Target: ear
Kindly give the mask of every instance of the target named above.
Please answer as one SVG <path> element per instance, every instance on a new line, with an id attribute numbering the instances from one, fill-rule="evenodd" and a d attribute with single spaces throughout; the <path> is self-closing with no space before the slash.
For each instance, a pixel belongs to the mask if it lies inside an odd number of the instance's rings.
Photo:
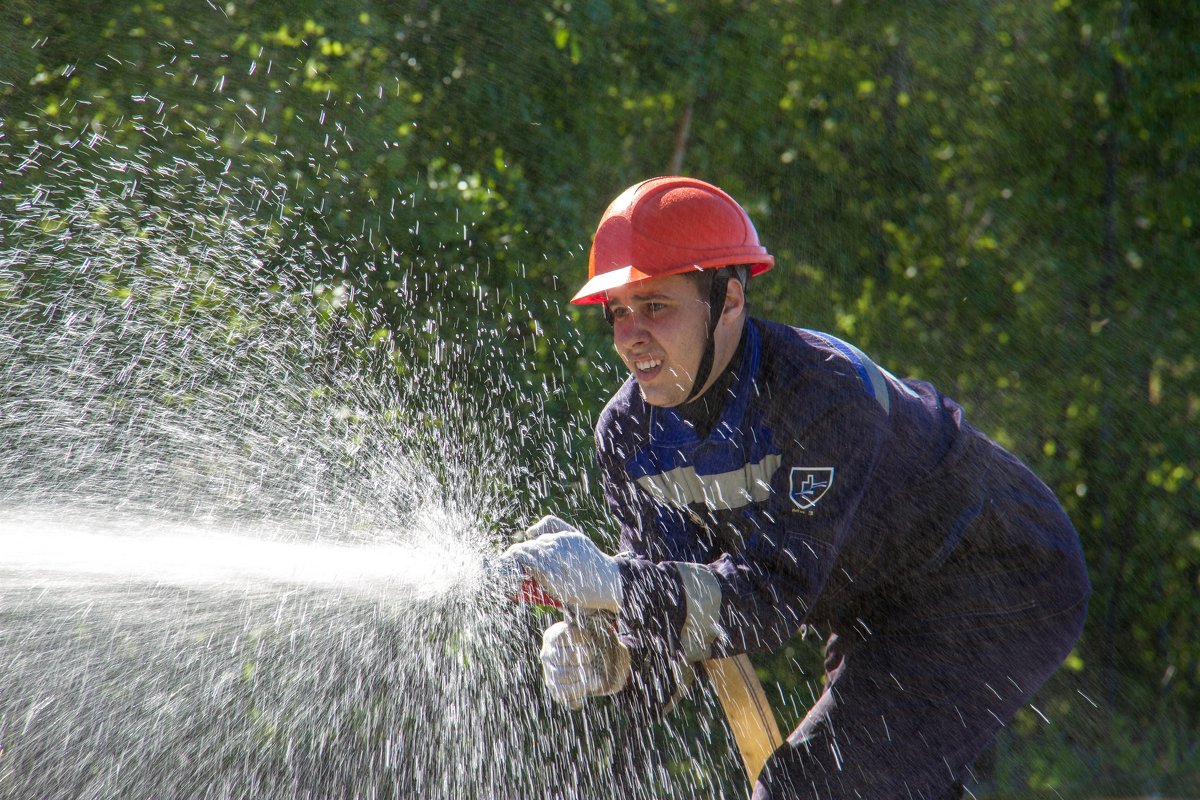
<path id="1" fill-rule="evenodd" d="M 725 304 L 718 325 L 740 325 L 742 313 L 745 309 L 744 285 L 738 279 L 731 279 L 727 281 L 726 288 Z"/>

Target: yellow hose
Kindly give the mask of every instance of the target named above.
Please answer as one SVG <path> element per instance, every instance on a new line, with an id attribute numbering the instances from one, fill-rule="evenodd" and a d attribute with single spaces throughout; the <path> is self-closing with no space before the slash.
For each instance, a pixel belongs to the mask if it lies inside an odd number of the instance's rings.
<path id="1" fill-rule="evenodd" d="M 783 739 L 761 684 L 748 657 L 743 655 L 708 660 L 701 662 L 712 684 L 730 725 L 751 787 L 755 784 L 767 758 L 782 745 Z"/>

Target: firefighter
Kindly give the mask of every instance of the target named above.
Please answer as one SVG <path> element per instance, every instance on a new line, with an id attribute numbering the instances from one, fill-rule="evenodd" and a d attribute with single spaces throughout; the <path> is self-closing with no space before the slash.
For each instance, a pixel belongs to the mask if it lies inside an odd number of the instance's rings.
<path id="1" fill-rule="evenodd" d="M 588 281 L 571 302 L 600 305 L 612 326 L 614 349 L 631 374 L 600 414 L 594 436 L 606 500 L 620 529 L 620 554 L 606 555 L 588 537 L 554 516 L 541 521 L 508 554 L 548 592 L 568 604 L 614 615 L 616 626 L 559 623 L 546 631 L 541 655 L 546 683 L 555 698 L 576 707 L 588 697 L 610 695 L 633 707 L 661 712 L 680 694 L 693 662 L 779 648 L 806 625 L 826 636 L 824 690 L 798 726 L 766 761 L 753 790 L 753 798 L 961 798 L 973 761 L 1066 657 L 1081 634 L 1090 588 L 1078 536 L 1052 491 L 1021 462 L 967 422 L 961 407 L 928 382 L 897 378 L 853 345 L 829 334 L 750 317 L 747 306 L 748 284 L 774 265 L 743 208 L 712 184 L 684 177 L 659 177 L 630 186 L 604 212 L 591 246 Z"/>

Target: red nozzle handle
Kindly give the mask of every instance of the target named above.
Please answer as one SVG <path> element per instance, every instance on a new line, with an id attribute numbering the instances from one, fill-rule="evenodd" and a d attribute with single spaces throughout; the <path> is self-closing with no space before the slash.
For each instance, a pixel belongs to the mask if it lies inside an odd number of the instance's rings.
<path id="1" fill-rule="evenodd" d="M 547 593 L 532 577 L 526 576 L 523 580 L 520 588 L 515 598 L 517 602 L 535 605 L 542 605 L 562 609 L 563 605 L 560 601 Z"/>

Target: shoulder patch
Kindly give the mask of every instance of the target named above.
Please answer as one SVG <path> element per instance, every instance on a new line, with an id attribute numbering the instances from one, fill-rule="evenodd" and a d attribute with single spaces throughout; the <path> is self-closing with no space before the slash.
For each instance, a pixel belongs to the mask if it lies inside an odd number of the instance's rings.
<path id="1" fill-rule="evenodd" d="M 789 496 L 794 505 L 801 510 L 811 510 L 831 488 L 836 470 L 832 467 L 793 467 L 790 472 L 789 487 Z"/>

